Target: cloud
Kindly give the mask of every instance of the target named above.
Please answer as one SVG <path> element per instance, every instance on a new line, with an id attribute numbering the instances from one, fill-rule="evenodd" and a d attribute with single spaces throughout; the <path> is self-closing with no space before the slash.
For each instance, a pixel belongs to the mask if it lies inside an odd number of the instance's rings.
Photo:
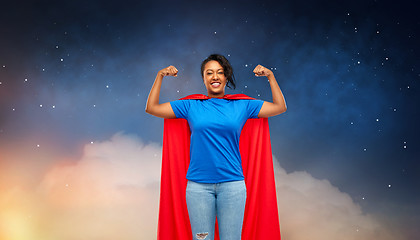
<path id="1" fill-rule="evenodd" d="M 48 237 L 52 239 L 142 239 L 156 239 L 161 159 L 161 147 L 156 144 L 145 144 L 138 138 L 121 134 L 116 134 L 108 141 L 90 144 L 85 146 L 84 153 L 80 159 L 70 164 L 64 163 L 56 166 L 48 172 L 40 186 L 39 190 L 46 199 L 52 211 L 47 218 L 58 220 L 51 222 L 51 230 Z"/>
<path id="2" fill-rule="evenodd" d="M 363 240 L 380 239 L 385 240 L 398 239 L 402 239 L 390 231 L 386 226 L 373 216 L 363 213 L 359 205 L 355 204 L 349 195 L 340 191 L 339 189 L 331 185 L 329 181 L 316 179 L 306 172 L 296 172 L 288 173 L 278 164 L 275 160 L 275 172 L 280 219 L 282 238 L 292 240 L 305 240 L 309 239 L 316 240 L 326 239 L 355 240 Z"/>
<path id="3" fill-rule="evenodd" d="M 11 240 L 22 239 L 22 233 L 32 238 L 49 240 L 58 239 L 64 240 L 93 239 L 109 240 L 113 239 L 156 239 L 161 161 L 161 147 L 157 144 L 144 144 L 140 138 L 117 133 L 110 140 L 86 145 L 83 154 L 79 159 L 64 161 L 55 164 L 46 174 L 36 190 L 9 189 L 0 196 L 0 207 L 8 210 L 0 213 L 0 219 L 13 219 L 4 225 L 0 236 Z M 398 239 L 375 217 L 364 213 L 348 194 L 342 192 L 327 181 L 316 179 L 306 172 L 297 172 L 287 173 L 275 160 L 275 170 L 282 237 L 289 240 L 313 240 L 336 239 L 345 240 Z"/>
<path id="4" fill-rule="evenodd" d="M 120 134 L 116 134 L 108 141 L 90 144 L 85 146 L 84 153 L 80 160 L 60 164 L 53 168 L 45 177 L 41 185 L 41 191 L 44 191 L 50 202 L 55 205 L 64 205 L 88 207 L 89 206 L 108 206 L 112 204 L 124 204 L 133 201 L 139 201 L 136 194 L 147 189 L 156 187 L 159 183 L 160 179 L 161 147 L 156 144 L 150 144 L 146 145 L 139 139 L 133 136 L 128 136 Z M 147 197 L 142 194 L 141 199 Z"/>

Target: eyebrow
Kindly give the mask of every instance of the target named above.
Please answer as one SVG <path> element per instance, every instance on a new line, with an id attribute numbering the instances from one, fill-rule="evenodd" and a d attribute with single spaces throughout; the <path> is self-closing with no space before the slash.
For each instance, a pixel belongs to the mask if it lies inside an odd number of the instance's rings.
<path id="1" fill-rule="evenodd" d="M 218 68 L 220 69 L 216 69 L 216 71 L 223 70 L 223 68 Z M 213 71 L 213 69 L 207 69 L 206 72 L 209 71 Z"/>

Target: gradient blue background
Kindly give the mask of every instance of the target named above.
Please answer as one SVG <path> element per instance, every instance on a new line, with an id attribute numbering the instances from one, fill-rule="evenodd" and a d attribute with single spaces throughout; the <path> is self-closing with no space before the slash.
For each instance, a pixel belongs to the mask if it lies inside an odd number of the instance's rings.
<path id="1" fill-rule="evenodd" d="M 71 155 L 79 155 L 83 144 L 108 138 L 117 132 L 134 134 L 149 142 L 162 142 L 162 120 L 146 114 L 144 109 L 148 93 L 158 70 L 173 64 L 180 70 L 177 78 L 165 77 L 160 102 L 173 100 L 194 93 L 206 93 L 199 71 L 201 61 L 212 53 L 222 53 L 232 62 L 237 82 L 237 89 L 226 93 L 244 93 L 263 100 L 271 101 L 270 89 L 266 79 L 254 77 L 252 70 L 258 64 L 272 68 L 286 99 L 288 109 L 286 113 L 269 119 L 270 123 L 273 152 L 287 171 L 307 171 L 315 177 L 328 180 L 342 191 L 348 193 L 366 212 L 382 216 L 402 226 L 407 237 L 420 234 L 416 227 L 420 221 L 419 107 L 420 61 L 419 47 L 420 21 L 414 1 L 247 1 L 235 2 L 213 1 L 174 1 L 170 2 L 150 1 L 55 2 L 41 1 L 34 3 L 2 3 L 0 13 L 0 144 L 4 148 L 25 149 L 41 143 L 51 149 Z M 14 161 L 2 158 L 0 162 Z"/>

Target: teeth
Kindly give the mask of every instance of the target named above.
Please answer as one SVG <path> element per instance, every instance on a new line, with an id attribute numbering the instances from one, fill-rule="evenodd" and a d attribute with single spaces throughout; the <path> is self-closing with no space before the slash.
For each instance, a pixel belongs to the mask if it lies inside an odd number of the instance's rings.
<path id="1" fill-rule="evenodd" d="M 216 83 L 212 83 L 211 85 L 216 87 L 220 85 L 220 83 L 214 82 Z"/>

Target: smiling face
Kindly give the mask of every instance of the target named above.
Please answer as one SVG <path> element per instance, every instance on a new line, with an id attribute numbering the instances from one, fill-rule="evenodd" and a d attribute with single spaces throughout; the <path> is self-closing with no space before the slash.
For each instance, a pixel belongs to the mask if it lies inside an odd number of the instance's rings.
<path id="1" fill-rule="evenodd" d="M 217 61 L 213 60 L 208 62 L 207 62 L 204 68 L 203 75 L 203 80 L 205 85 L 207 89 L 208 95 L 210 97 L 223 97 L 225 94 L 225 88 L 227 83 L 227 79 L 225 75 L 223 67 Z"/>

